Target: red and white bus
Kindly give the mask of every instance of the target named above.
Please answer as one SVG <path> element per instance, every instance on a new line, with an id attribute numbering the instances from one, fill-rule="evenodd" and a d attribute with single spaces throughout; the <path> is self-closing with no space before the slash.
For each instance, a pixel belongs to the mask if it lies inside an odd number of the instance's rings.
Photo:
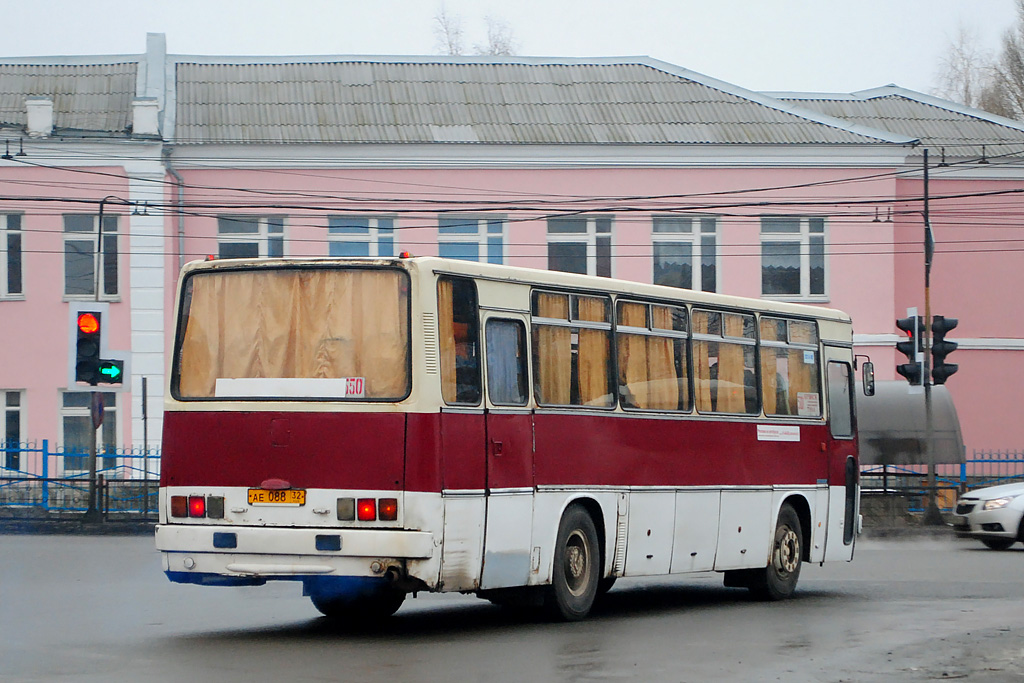
<path id="1" fill-rule="evenodd" d="M 471 592 L 500 603 L 541 603 L 563 619 L 581 619 L 616 578 L 721 571 L 728 586 L 746 587 L 769 600 L 792 594 L 803 562 L 851 561 L 859 518 L 852 329 L 849 317 L 832 309 L 755 300 L 579 275 L 426 257 L 385 259 L 229 259 L 187 264 L 179 285 L 174 353 L 165 405 L 158 545 L 167 576 L 174 582 L 213 585 L 258 585 L 270 580 L 299 580 L 316 607 L 328 616 L 382 616 L 397 611 L 407 593 L 423 590 Z"/>

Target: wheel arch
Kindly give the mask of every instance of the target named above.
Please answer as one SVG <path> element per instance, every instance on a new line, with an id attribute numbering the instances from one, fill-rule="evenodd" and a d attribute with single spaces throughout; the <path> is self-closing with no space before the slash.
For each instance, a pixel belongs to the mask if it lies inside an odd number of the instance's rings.
<path id="1" fill-rule="evenodd" d="M 783 507 L 788 505 L 794 509 L 800 523 L 801 529 L 802 561 L 810 561 L 811 541 L 813 533 L 812 522 L 811 505 L 805 496 L 793 493 L 782 499 L 775 514 L 776 525 L 778 517 Z M 775 525 L 771 526 L 774 530 Z"/>
<path id="2" fill-rule="evenodd" d="M 604 511 L 601 504 L 595 499 L 586 495 L 568 499 L 559 516 L 559 523 L 567 510 L 574 505 L 580 505 L 589 515 L 594 524 L 598 539 L 600 576 L 603 578 L 606 574 L 605 570 L 608 566 L 607 540 L 607 528 L 604 516 Z"/>

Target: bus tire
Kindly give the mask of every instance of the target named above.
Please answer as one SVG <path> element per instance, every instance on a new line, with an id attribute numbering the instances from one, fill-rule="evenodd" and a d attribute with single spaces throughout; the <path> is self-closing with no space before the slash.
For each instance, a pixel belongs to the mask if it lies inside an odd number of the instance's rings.
<path id="1" fill-rule="evenodd" d="M 405 598 L 405 592 L 389 589 L 369 596 L 361 596 L 355 599 L 329 597 L 311 596 L 312 603 L 323 615 L 333 620 L 343 620 L 356 622 L 356 620 L 371 621 L 381 620 L 391 616 L 401 607 Z"/>
<path id="2" fill-rule="evenodd" d="M 768 566 L 763 570 L 757 572 L 749 587 L 754 596 L 760 599 L 775 601 L 785 599 L 791 596 L 795 590 L 799 576 L 803 555 L 803 537 L 799 517 L 791 505 L 785 503 L 780 510 L 772 543 L 772 548 Z"/>
<path id="3" fill-rule="evenodd" d="M 559 620 L 570 621 L 582 620 L 589 614 L 598 592 L 600 554 L 596 529 L 592 519 L 585 509 L 578 505 L 572 505 L 565 512 L 560 522 L 554 554 L 552 583 L 548 605 L 550 615 Z"/>

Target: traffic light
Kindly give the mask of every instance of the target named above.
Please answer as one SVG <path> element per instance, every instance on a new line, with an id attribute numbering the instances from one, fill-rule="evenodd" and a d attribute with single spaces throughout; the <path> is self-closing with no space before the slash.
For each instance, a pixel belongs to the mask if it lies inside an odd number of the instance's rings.
<path id="1" fill-rule="evenodd" d="M 923 328 L 924 322 L 918 315 L 896 320 L 896 326 L 908 336 L 906 340 L 897 342 L 896 349 L 907 357 L 908 363 L 896 365 L 897 373 L 906 378 L 911 385 L 922 385 L 923 367 L 921 354 L 922 348 Z"/>
<path id="2" fill-rule="evenodd" d="M 958 347 L 957 343 L 945 340 L 945 335 L 957 326 L 959 320 L 952 318 L 947 318 L 943 316 L 933 316 L 931 329 L 933 334 L 931 347 L 932 367 L 932 375 L 933 383 L 937 385 L 944 384 L 947 378 L 958 371 L 958 365 L 945 362 L 946 357 Z"/>
<path id="3" fill-rule="evenodd" d="M 108 302 L 70 302 L 69 307 L 69 328 L 67 391 L 95 391 L 101 388 L 108 391 L 125 391 L 130 389 L 130 354 L 122 351 L 113 351 L 108 348 L 106 325 L 110 325 L 109 306 Z"/>
<path id="4" fill-rule="evenodd" d="M 81 310 L 76 317 L 77 336 L 74 370 L 74 377 L 76 382 L 83 382 L 95 386 L 100 378 L 99 370 L 102 328 L 102 315 L 101 311 Z"/>

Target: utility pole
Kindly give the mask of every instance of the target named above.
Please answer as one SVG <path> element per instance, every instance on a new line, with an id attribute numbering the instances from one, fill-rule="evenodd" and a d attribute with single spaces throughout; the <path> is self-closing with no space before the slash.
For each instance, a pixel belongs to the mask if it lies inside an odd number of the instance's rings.
<path id="1" fill-rule="evenodd" d="M 922 378 L 925 400 L 926 423 L 925 430 L 925 441 L 928 454 L 928 468 L 927 485 L 929 493 L 927 506 L 924 513 L 924 523 L 928 525 L 941 525 L 943 521 L 937 503 L 936 459 L 933 441 L 932 385 L 931 370 L 931 333 L 930 276 L 934 250 L 934 241 L 930 223 L 929 204 L 929 188 L 928 149 L 924 148 L 923 167 L 924 266 L 925 302 L 923 333 L 924 355 Z"/>

